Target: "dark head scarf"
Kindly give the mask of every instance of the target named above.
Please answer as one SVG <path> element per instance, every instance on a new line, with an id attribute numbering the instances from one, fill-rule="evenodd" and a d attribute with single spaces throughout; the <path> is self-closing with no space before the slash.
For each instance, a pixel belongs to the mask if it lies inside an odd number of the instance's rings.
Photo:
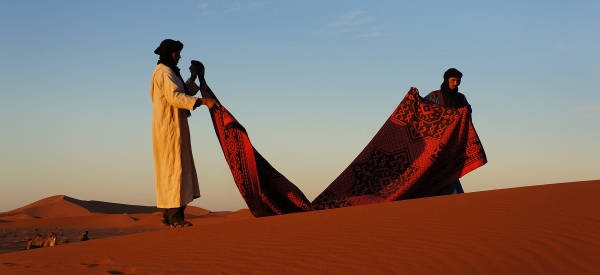
<path id="1" fill-rule="evenodd" d="M 445 72 L 443 77 L 444 81 L 440 87 L 440 104 L 446 106 L 456 108 L 465 106 L 465 101 L 464 96 L 458 93 L 458 87 L 451 90 L 448 83 L 449 78 L 453 77 L 462 78 L 463 74 L 455 68 L 450 68 Z"/>
<path id="2" fill-rule="evenodd" d="M 164 39 L 160 44 L 155 50 L 154 53 L 160 56 L 157 64 L 163 64 L 167 66 L 178 76 L 182 83 L 184 83 L 183 87 L 186 94 L 190 94 L 189 93 L 186 86 L 180 73 L 180 69 L 176 65 L 176 63 L 172 56 L 172 52 L 177 52 L 182 50 L 184 45 L 180 41 L 176 41 L 171 39 Z"/>

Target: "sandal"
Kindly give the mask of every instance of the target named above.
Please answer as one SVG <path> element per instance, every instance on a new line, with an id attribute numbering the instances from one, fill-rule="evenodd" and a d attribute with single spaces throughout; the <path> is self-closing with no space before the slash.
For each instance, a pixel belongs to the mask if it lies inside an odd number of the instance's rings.
<path id="1" fill-rule="evenodd" d="M 188 221 L 185 221 L 181 222 L 176 222 L 170 225 L 173 228 L 175 228 L 190 227 L 194 225 L 190 222 Z"/>

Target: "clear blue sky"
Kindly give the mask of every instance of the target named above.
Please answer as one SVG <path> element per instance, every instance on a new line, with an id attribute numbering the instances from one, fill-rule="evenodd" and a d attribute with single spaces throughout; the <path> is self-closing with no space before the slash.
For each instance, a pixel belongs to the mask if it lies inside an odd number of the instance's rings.
<path id="1" fill-rule="evenodd" d="M 162 39 L 173 38 L 185 44 L 180 63 L 186 78 L 190 59 L 202 60 L 207 68 L 206 79 L 222 102 L 245 125 L 256 148 L 312 200 L 356 157 L 384 122 L 412 85 L 420 89 L 422 95 L 439 88 L 444 70 L 453 66 L 465 73 L 460 89 L 472 104 L 474 122 L 486 150 L 490 163 L 462 178 L 466 192 L 530 185 L 600 178 L 600 96 L 598 86 L 600 75 L 600 2 L 596 1 L 471 1 L 133 1 L 6 1 L 0 2 L 0 184 L 0 211 L 12 209 L 51 195 L 64 194 L 81 199 L 152 205 L 155 200 L 151 130 L 150 78 L 158 58 L 152 52 Z M 213 210 L 233 210 L 245 207 L 222 155 L 205 107 L 194 112 L 190 120 L 193 150 L 203 197 L 192 204 Z"/>

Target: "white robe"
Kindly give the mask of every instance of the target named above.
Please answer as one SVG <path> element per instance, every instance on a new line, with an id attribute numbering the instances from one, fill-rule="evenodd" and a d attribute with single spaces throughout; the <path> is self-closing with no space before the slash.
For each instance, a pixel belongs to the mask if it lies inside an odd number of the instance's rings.
<path id="1" fill-rule="evenodd" d="M 155 170 L 156 200 L 158 208 L 174 208 L 186 205 L 196 198 L 200 197 L 198 181 L 192 154 L 189 127 L 185 110 L 192 110 L 197 98 L 186 94 L 182 85 L 186 85 L 190 94 L 194 95 L 198 92 L 199 88 L 193 81 L 189 80 L 184 84 L 171 69 L 163 64 L 158 64 L 155 69 L 152 78 L 150 95 L 153 103 L 153 113 L 152 130 Z"/>

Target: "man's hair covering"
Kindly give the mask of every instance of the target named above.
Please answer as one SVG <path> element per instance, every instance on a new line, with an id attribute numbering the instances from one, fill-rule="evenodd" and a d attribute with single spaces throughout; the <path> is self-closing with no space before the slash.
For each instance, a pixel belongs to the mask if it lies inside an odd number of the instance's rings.
<path id="1" fill-rule="evenodd" d="M 164 55 L 169 55 L 174 52 L 183 50 L 183 44 L 179 41 L 174 40 L 170 39 L 165 39 L 160 43 L 159 47 L 156 48 L 154 52 L 155 54 L 163 56 Z"/>
<path id="2" fill-rule="evenodd" d="M 463 74 L 458 70 L 454 68 L 449 68 L 444 74 L 444 82 L 448 82 L 446 81 L 451 77 L 453 77 L 462 78 Z"/>

